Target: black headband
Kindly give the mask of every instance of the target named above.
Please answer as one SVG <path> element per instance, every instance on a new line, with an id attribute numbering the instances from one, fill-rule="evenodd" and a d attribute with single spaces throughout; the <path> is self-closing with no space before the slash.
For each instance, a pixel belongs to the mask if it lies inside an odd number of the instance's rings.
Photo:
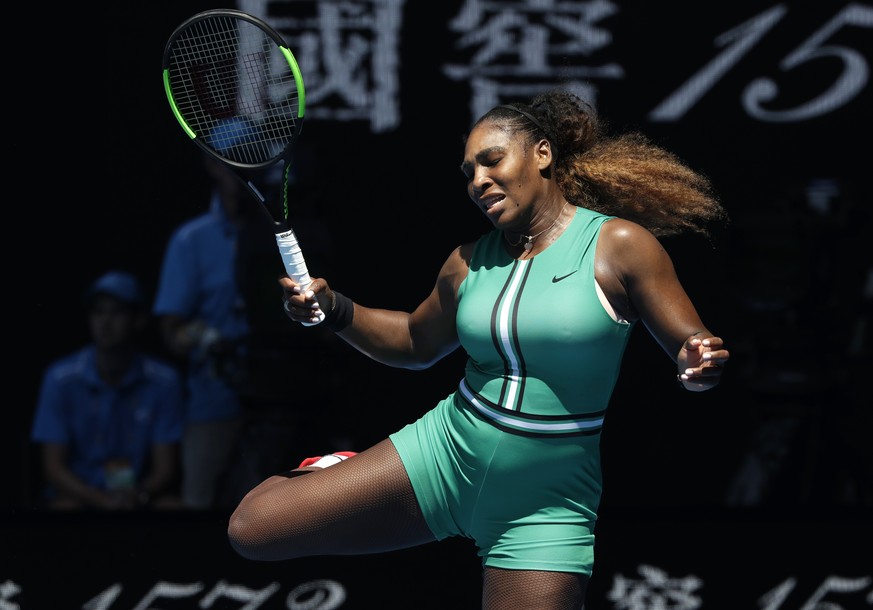
<path id="1" fill-rule="evenodd" d="M 498 107 L 512 110 L 522 115 L 538 128 L 550 139 L 548 133 L 542 125 L 534 116 L 527 112 L 519 108 L 514 105 L 501 105 Z"/>
<path id="2" fill-rule="evenodd" d="M 498 107 L 512 110 L 520 114 L 530 121 L 534 125 L 544 134 L 549 142 L 552 149 L 553 156 L 557 159 L 558 148 L 557 143 L 554 139 L 538 120 L 531 114 L 515 106 L 515 105 L 508 104 L 506 105 L 501 105 Z"/>

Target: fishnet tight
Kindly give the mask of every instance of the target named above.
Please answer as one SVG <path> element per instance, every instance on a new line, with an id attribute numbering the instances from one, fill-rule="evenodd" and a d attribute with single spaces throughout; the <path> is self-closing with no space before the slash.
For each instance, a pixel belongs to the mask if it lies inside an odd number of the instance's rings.
<path id="1" fill-rule="evenodd" d="M 319 555 L 347 555 L 375 553 L 406 548 L 434 541 L 434 537 L 423 519 L 407 475 L 391 440 L 386 440 L 354 457 L 322 470 L 291 478 L 272 477 L 248 493 L 231 516 L 228 528 L 229 541 L 238 553 L 249 559 L 272 561 Z M 482 610 L 581 610 L 588 578 L 579 574 L 485 568 L 482 601 Z"/>
<path id="2" fill-rule="evenodd" d="M 522 608 L 526 610 L 579 610 L 583 608 L 588 579 L 588 575 L 560 572 L 512 570 L 485 568 L 482 601 L 482 610 L 516 610 Z"/>

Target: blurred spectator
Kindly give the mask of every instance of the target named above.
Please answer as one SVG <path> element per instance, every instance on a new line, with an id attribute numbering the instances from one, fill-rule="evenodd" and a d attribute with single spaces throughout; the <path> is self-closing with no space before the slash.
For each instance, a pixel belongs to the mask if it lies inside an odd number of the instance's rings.
<path id="1" fill-rule="evenodd" d="M 86 294 L 87 317 L 92 343 L 50 364 L 43 376 L 31 436 L 40 448 L 44 489 L 39 505 L 55 509 L 101 509 L 178 508 L 179 448 L 183 426 L 183 396 L 180 376 L 172 366 L 146 353 L 136 340 L 149 321 L 144 294 L 137 278 L 126 272 L 110 271 L 97 279 Z"/>
<path id="2" fill-rule="evenodd" d="M 315 392 L 329 375 L 334 377 L 342 371 L 335 361 L 329 366 L 322 360 L 330 351 L 322 343 L 337 341 L 331 332 L 307 333 L 288 321 L 281 307 L 281 290 L 277 279 L 286 273 L 275 241 L 275 226 L 230 168 L 206 155 L 203 163 L 212 185 L 209 209 L 182 224 L 173 231 L 166 248 L 152 312 L 158 317 L 164 343 L 186 373 L 186 425 L 182 447 L 182 500 L 191 509 L 228 509 L 234 507 L 248 490 L 268 475 L 288 468 L 302 454 L 347 449 L 352 445 L 344 419 L 334 417 L 331 438 L 323 438 L 324 425 L 311 420 L 332 417 L 334 396 L 318 399 L 319 409 L 312 409 Z M 315 212 L 313 182 L 301 168 L 306 167 L 309 151 L 299 148 L 287 187 L 294 210 L 294 225 L 310 267 L 324 273 L 331 253 L 329 232 Z M 282 173 L 280 165 L 261 174 L 257 184 L 268 199 L 277 197 Z M 308 346 L 309 358 L 292 358 L 292 345 L 298 354 L 302 343 Z M 289 375 L 299 382 L 293 400 L 288 398 Z"/>
<path id="3" fill-rule="evenodd" d="M 235 272 L 237 243 L 246 210 L 252 207 L 247 194 L 233 173 L 216 160 L 204 157 L 205 166 L 214 184 L 209 209 L 177 227 L 171 236 L 165 250 L 153 312 L 159 321 L 162 339 L 168 350 L 182 362 L 186 378 L 186 418 L 182 449 L 182 501 L 187 508 L 210 509 L 216 507 L 235 455 L 243 426 L 243 409 L 240 397 L 227 377 L 223 361 L 249 332 L 243 297 L 239 289 Z"/>

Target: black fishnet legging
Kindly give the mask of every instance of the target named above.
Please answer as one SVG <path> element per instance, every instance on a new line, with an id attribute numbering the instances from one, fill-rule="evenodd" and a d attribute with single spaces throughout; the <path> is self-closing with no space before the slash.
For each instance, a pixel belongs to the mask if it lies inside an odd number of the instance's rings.
<path id="1" fill-rule="evenodd" d="M 579 610 L 583 608 L 588 579 L 587 575 L 562 572 L 511 570 L 492 568 L 485 568 L 482 601 L 482 610 L 508 610 L 512 609 L 537 610 Z"/>
<path id="2" fill-rule="evenodd" d="M 248 493 L 230 518 L 228 535 L 233 548 L 248 559 L 271 561 L 318 555 L 346 555 L 374 553 L 406 548 L 434 541 L 434 537 L 423 518 L 405 470 L 391 441 L 385 440 L 358 455 L 325 469 L 292 478 L 272 477 Z M 523 609 L 528 610 L 580 610 L 588 578 L 579 575 L 555 572 L 505 570 L 486 568 L 484 572 L 483 610 Z"/>

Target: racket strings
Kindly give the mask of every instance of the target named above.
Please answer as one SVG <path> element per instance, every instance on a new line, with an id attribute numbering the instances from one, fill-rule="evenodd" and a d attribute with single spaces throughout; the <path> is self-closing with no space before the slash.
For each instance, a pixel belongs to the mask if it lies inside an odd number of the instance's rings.
<path id="1" fill-rule="evenodd" d="M 226 16 L 215 16 L 196 21 L 179 33 L 171 46 L 168 65 L 169 84 L 178 112 L 202 143 L 230 161 L 253 166 L 266 165 L 278 160 L 298 132 L 298 111 L 299 105 L 295 75 L 278 44 L 255 25 L 245 20 Z"/>

